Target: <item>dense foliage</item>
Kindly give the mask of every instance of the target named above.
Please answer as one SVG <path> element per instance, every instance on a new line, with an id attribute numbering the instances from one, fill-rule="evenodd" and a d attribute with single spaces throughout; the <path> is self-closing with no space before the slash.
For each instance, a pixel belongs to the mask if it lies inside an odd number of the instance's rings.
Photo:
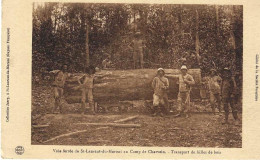
<path id="1" fill-rule="evenodd" d="M 191 5 L 147 4 L 114 4 L 46 3 L 34 3 L 33 18 L 33 46 L 32 50 L 33 64 L 33 74 L 37 74 L 45 70 L 58 69 L 64 63 L 69 64 L 69 69 L 73 72 L 77 72 L 82 71 L 86 62 L 86 26 L 88 26 L 89 49 L 90 63 L 101 68 L 102 61 L 104 57 L 109 55 L 116 69 L 128 69 L 133 68 L 132 51 L 130 44 L 136 30 L 140 31 L 145 43 L 144 56 L 145 68 L 155 68 L 159 67 L 170 68 L 176 68 L 180 67 L 182 58 L 186 57 L 188 67 L 193 68 L 201 68 L 203 73 L 207 73 L 211 67 L 220 70 L 223 66 L 228 66 L 242 75 L 243 27 L 243 10 L 242 6 Z M 198 43 L 199 50 L 196 50 L 196 40 Z M 196 32 L 199 36 L 196 38 Z"/>

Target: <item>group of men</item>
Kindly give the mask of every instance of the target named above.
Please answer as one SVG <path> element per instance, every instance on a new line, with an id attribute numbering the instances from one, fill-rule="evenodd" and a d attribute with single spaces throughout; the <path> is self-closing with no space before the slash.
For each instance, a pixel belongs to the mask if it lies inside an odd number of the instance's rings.
<path id="1" fill-rule="evenodd" d="M 239 124 L 236 105 L 234 105 L 234 96 L 237 92 L 237 88 L 236 83 L 229 68 L 224 68 L 224 70 L 221 78 L 217 75 L 217 71 L 214 69 L 211 70 L 210 76 L 206 84 L 209 91 L 210 97 L 210 102 L 213 114 L 214 113 L 215 115 L 215 111 L 216 105 L 220 113 L 221 111 L 221 102 L 223 102 L 225 114 L 225 118 L 222 124 L 228 124 L 229 112 L 229 106 L 231 107 L 232 113 L 235 120 L 235 125 Z M 152 88 L 154 89 L 153 100 L 153 112 L 154 110 L 153 116 L 159 115 L 164 117 L 165 112 L 169 106 L 168 98 L 167 93 L 169 89 L 169 81 L 165 76 L 165 72 L 163 68 L 158 68 L 157 75 L 154 79 L 152 83 Z M 187 119 L 190 115 L 190 96 L 191 88 L 195 85 L 195 81 L 191 75 L 187 73 L 188 69 L 184 64 L 181 68 L 181 74 L 177 76 L 179 85 L 179 90 L 177 102 L 178 102 L 178 113 L 174 116 L 180 116 L 184 115 Z"/>
<path id="2" fill-rule="evenodd" d="M 233 116 L 235 120 L 235 123 L 238 123 L 238 119 L 237 110 L 233 100 L 235 93 L 237 89 L 236 83 L 233 77 L 230 69 L 224 68 L 222 78 L 217 75 L 217 71 L 212 68 L 209 79 L 205 83 L 208 87 L 209 92 L 210 96 L 210 102 L 213 113 L 215 113 L 216 105 L 220 113 L 221 111 L 221 102 L 223 102 L 224 109 L 225 113 L 225 119 L 224 124 L 228 123 L 229 111 L 229 106 L 231 107 Z M 159 115 L 163 117 L 170 107 L 167 94 L 169 91 L 169 82 L 165 75 L 165 72 L 163 68 L 159 68 L 157 71 L 157 76 L 153 79 L 152 86 L 154 90 L 153 99 L 153 116 Z M 185 116 L 187 119 L 190 115 L 190 97 L 191 89 L 195 84 L 193 77 L 189 74 L 186 65 L 183 65 L 180 69 L 182 73 L 174 78 L 178 78 L 179 89 L 178 98 L 177 100 L 178 104 L 177 111 L 179 112 L 174 116 Z M 81 99 L 82 113 L 86 113 L 86 106 L 88 101 L 92 114 L 95 114 L 94 107 L 93 94 L 95 67 L 91 66 L 86 68 L 86 72 L 83 77 L 82 81 L 78 80 L 79 86 L 82 94 Z M 55 104 L 54 103 L 53 113 L 58 113 L 63 111 L 61 101 L 63 97 L 64 86 L 67 78 L 71 76 L 67 71 L 67 65 L 64 65 L 62 69 L 54 71 L 55 76 L 53 84 Z"/>
<path id="3" fill-rule="evenodd" d="M 222 123 L 226 124 L 228 123 L 229 111 L 229 106 L 231 107 L 233 118 L 235 119 L 235 123 L 237 126 L 238 122 L 238 111 L 236 106 L 235 103 L 236 98 L 235 98 L 238 94 L 238 88 L 234 77 L 230 69 L 226 67 L 223 71 L 221 77 L 218 75 L 216 70 L 214 69 L 211 70 L 209 79 L 208 80 L 207 87 L 209 91 L 210 100 L 210 104 L 212 109 L 212 112 L 215 113 L 215 109 L 217 105 L 217 107 L 219 112 L 221 112 L 221 103 L 222 101 L 224 107 L 223 108 L 225 112 L 225 121 Z"/>
<path id="4" fill-rule="evenodd" d="M 153 109 L 154 111 L 153 116 L 159 115 L 163 117 L 165 112 L 169 107 L 168 97 L 167 93 L 169 90 L 169 82 L 167 78 L 165 76 L 165 72 L 163 68 L 159 68 L 157 72 L 157 76 L 154 79 L 152 83 L 152 88 L 154 89 L 153 100 Z M 179 85 L 178 101 L 179 105 L 178 106 L 178 110 L 179 112 L 177 116 L 181 116 L 183 114 L 187 117 L 189 117 L 189 112 L 188 114 L 190 103 L 190 96 L 191 86 L 195 84 L 195 82 L 192 76 L 191 75 L 187 73 L 187 67 L 183 65 L 181 68 L 181 74 L 177 76 Z"/>
<path id="5" fill-rule="evenodd" d="M 83 114 L 86 113 L 87 103 L 88 101 L 89 105 L 90 110 L 91 109 L 90 113 L 95 114 L 94 107 L 93 93 L 94 81 L 94 75 L 96 70 L 94 66 L 88 66 L 90 67 L 86 67 L 84 76 L 79 79 L 78 80 L 79 87 L 81 91 L 81 109 Z M 67 65 L 64 65 L 62 69 L 60 70 L 58 70 L 52 71 L 54 75 L 54 82 L 52 83 L 54 94 L 54 98 L 55 102 L 54 104 L 53 113 L 62 113 L 63 111 L 63 106 L 61 102 L 63 95 L 66 79 L 71 76 L 67 71 Z M 83 79 L 82 81 L 80 80 Z"/>

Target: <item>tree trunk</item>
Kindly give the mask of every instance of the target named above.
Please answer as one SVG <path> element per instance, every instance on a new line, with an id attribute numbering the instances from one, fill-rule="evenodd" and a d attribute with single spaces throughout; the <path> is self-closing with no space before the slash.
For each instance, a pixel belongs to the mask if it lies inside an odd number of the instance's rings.
<path id="1" fill-rule="evenodd" d="M 135 70 L 103 70 L 96 73 L 94 81 L 94 86 L 93 93 L 95 102 L 112 102 L 138 100 L 148 100 L 152 99 L 153 91 L 151 84 L 153 79 L 156 75 L 157 71 L 156 69 L 139 69 Z M 83 74 L 76 74 L 66 81 L 64 93 L 65 98 L 68 103 L 81 103 L 81 90 L 78 83 L 77 79 L 83 79 Z M 176 99 L 178 94 L 178 76 L 180 73 L 180 71 L 176 69 L 166 69 L 165 71 L 170 83 L 170 87 L 168 95 L 170 99 Z M 199 84 L 201 80 L 201 73 L 200 69 L 191 69 L 187 72 L 192 75 L 197 84 Z M 200 98 L 199 89 L 194 87 L 191 94 L 193 98 Z"/>
<path id="2" fill-rule="evenodd" d="M 182 25 L 182 16 L 181 18 L 182 12 L 182 5 L 180 5 L 179 9 L 178 20 L 179 24 L 179 28 L 182 38 L 184 38 L 184 33 Z"/>
<path id="3" fill-rule="evenodd" d="M 133 21 L 134 25 L 134 29 L 133 33 L 137 32 L 136 18 L 136 11 L 134 9 L 134 15 L 133 13 L 134 20 Z"/>
<path id="4" fill-rule="evenodd" d="M 230 19 L 231 24 L 230 31 L 230 37 L 232 50 L 233 54 L 232 57 L 233 55 L 232 60 L 232 68 L 233 66 L 232 70 L 235 71 L 236 69 L 236 65 L 235 67 L 236 61 L 236 45 L 234 31 L 234 10 L 233 6 L 231 6 Z"/>
<path id="5" fill-rule="evenodd" d="M 85 66 L 88 67 L 90 65 L 89 50 L 89 26 L 90 25 L 86 24 L 86 62 Z"/>
<path id="6" fill-rule="evenodd" d="M 219 39 L 219 6 L 217 5 L 215 6 L 216 14 L 216 26 L 215 24 L 216 28 L 216 36 L 215 41 L 216 45 L 215 43 L 216 47 L 216 51 L 218 51 L 218 48 L 219 44 L 218 46 L 219 41 L 218 43 Z"/>
<path id="7" fill-rule="evenodd" d="M 196 11 L 196 40 L 195 41 L 196 55 L 198 65 L 200 65 L 200 55 L 199 51 L 200 49 L 199 34 L 199 16 L 197 8 Z"/>
<path id="8" fill-rule="evenodd" d="M 218 36 L 219 34 L 219 6 L 217 5 L 215 6 L 216 12 L 216 30 Z"/>

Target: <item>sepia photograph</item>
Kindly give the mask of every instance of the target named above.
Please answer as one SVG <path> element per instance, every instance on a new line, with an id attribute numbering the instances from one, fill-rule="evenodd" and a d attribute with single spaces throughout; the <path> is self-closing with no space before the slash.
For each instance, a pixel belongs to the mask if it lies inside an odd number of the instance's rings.
<path id="1" fill-rule="evenodd" d="M 78 3 L 34 2 L 32 10 L 32 53 L 31 94 L 31 145 L 102 146 L 165 147 L 241 148 L 242 148 L 242 122 L 243 108 L 242 102 L 243 80 L 243 5 L 183 4 L 119 3 Z"/>

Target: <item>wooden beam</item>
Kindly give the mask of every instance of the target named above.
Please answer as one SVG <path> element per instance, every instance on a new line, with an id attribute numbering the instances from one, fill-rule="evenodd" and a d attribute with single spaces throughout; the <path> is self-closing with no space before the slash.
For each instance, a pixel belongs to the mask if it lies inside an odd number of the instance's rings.
<path id="1" fill-rule="evenodd" d="M 49 125 L 32 125 L 33 128 L 44 128 L 49 127 Z"/>
<path id="2" fill-rule="evenodd" d="M 80 131 L 72 132 L 60 135 L 52 138 L 41 143 L 45 143 L 53 141 L 60 138 L 66 137 L 77 134 L 82 133 L 89 131 L 90 130 L 82 130 Z"/>
<path id="3" fill-rule="evenodd" d="M 136 119 L 138 116 L 131 116 L 133 117 L 129 117 L 122 119 L 114 121 L 114 123 L 119 123 L 128 121 Z"/>
<path id="4" fill-rule="evenodd" d="M 111 123 L 76 123 L 74 124 L 80 125 L 95 126 L 107 126 L 114 127 L 129 128 L 138 128 L 142 126 L 139 124 L 125 124 Z"/>

